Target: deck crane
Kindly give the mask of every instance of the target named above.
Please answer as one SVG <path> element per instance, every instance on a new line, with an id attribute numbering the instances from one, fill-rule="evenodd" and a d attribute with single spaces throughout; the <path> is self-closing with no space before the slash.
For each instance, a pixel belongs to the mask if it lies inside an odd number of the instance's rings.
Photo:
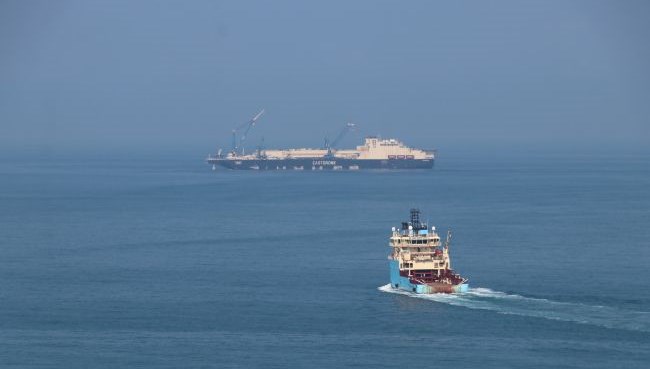
<path id="1" fill-rule="evenodd" d="M 241 147 L 241 151 L 242 155 L 244 154 L 243 144 L 246 138 L 246 137 L 250 130 L 264 113 L 266 109 L 262 109 L 261 111 L 256 114 L 253 118 L 246 122 L 239 125 L 232 129 L 232 152 L 236 155 L 238 151 Z M 237 142 L 237 132 L 245 128 L 243 133 Z"/>
<path id="2" fill-rule="evenodd" d="M 333 141 L 330 143 L 328 139 L 326 137 L 325 142 L 325 148 L 327 151 L 327 156 L 332 156 L 332 149 L 336 147 L 336 146 L 341 140 L 349 131 L 353 131 L 356 127 L 357 126 L 353 123 L 347 123 L 342 129 Z"/>

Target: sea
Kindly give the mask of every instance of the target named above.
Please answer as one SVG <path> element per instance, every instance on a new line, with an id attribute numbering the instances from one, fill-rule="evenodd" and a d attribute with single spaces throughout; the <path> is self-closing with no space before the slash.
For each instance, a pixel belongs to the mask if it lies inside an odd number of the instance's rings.
<path id="1" fill-rule="evenodd" d="M 601 151 L 593 153 L 467 153 L 442 151 L 433 171 L 305 172 L 284 171 L 256 172 L 212 170 L 198 153 L 161 156 L 155 154 L 4 156 L 0 160 L 0 367 L 9 368 L 523 368 L 650 368 L 650 155 Z M 469 293 L 454 295 L 417 295 L 390 289 L 388 262 L 390 229 L 408 218 L 410 208 L 420 208 L 423 219 L 444 235 L 449 228 L 454 233 L 450 250 L 454 269 L 470 280 Z"/>

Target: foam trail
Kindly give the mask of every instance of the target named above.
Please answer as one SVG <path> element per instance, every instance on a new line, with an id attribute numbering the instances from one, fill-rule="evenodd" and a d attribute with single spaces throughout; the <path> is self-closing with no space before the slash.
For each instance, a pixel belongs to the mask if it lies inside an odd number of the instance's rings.
<path id="1" fill-rule="evenodd" d="M 624 310 L 611 307 L 589 305 L 577 303 L 561 302 L 544 299 L 533 298 L 496 291 L 486 288 L 471 288 L 467 293 L 459 294 L 417 294 L 400 290 L 395 290 L 388 284 L 378 288 L 380 291 L 399 294 L 446 304 L 474 309 L 488 310 L 503 314 L 510 314 L 586 324 L 610 328 L 650 332 L 650 312 L 643 312 Z"/>

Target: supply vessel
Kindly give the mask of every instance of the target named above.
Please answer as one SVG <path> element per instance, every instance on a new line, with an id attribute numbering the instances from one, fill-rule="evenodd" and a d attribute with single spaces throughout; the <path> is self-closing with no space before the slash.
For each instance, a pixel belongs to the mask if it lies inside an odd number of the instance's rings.
<path id="1" fill-rule="evenodd" d="M 420 210 L 411 208 L 410 215 L 410 221 L 402 223 L 401 228 L 393 227 L 389 243 L 392 251 L 389 257 L 391 288 L 404 290 L 421 294 L 446 293 L 462 293 L 468 291 L 468 280 L 458 274 L 452 269 L 449 251 L 451 239 L 451 234 L 450 230 L 443 245 L 441 239 L 434 227 L 428 228 L 427 223 L 420 221 Z"/>
<path id="2" fill-rule="evenodd" d="M 419 149 L 409 147 L 397 139 L 383 139 L 373 136 L 365 137 L 363 144 L 353 149 L 336 149 L 337 144 L 347 132 L 355 130 L 356 125 L 348 122 L 333 141 L 326 139 L 324 147 L 316 148 L 266 149 L 259 145 L 253 153 L 247 153 L 244 149 L 244 142 L 249 131 L 256 123 L 264 112 L 263 110 L 245 124 L 234 128 L 232 134 L 232 147 L 227 153 L 220 148 L 215 155 L 209 154 L 206 160 L 212 166 L 213 170 L 219 167 L 242 170 L 349 170 L 372 169 L 429 169 L 433 168 L 436 152 L 432 150 Z M 242 130 L 239 140 L 236 134 Z"/>

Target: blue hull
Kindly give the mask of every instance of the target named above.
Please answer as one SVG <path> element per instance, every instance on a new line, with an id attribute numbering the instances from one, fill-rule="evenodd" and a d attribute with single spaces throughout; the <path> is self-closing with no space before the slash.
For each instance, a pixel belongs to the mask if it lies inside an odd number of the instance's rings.
<path id="1" fill-rule="evenodd" d="M 409 278 L 403 277 L 400 275 L 399 268 L 399 263 L 394 260 L 389 261 L 390 267 L 390 273 L 391 287 L 394 288 L 416 293 L 421 294 L 444 293 L 463 293 L 468 291 L 469 287 L 467 283 L 455 285 L 450 285 L 440 284 L 436 285 L 414 284 L 410 282 Z"/>
<path id="2" fill-rule="evenodd" d="M 230 169 L 243 170 L 352 170 L 375 169 L 432 169 L 434 164 L 434 159 L 371 159 L 367 160 L 332 158 L 283 159 L 247 159 L 243 160 L 216 158 L 208 158 L 207 163 L 220 166 Z"/>

